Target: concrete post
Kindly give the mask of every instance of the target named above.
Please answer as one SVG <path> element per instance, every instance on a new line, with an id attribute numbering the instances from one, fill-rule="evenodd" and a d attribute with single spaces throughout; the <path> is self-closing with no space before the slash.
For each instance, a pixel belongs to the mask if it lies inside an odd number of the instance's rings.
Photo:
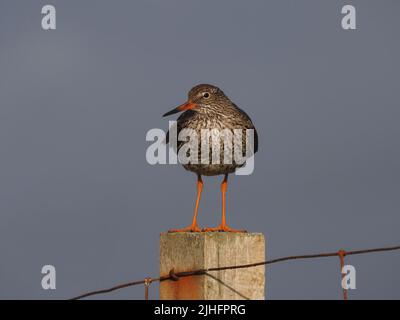
<path id="1" fill-rule="evenodd" d="M 160 238 L 160 276 L 168 275 L 172 268 L 177 272 L 216 267 L 232 266 L 265 261 L 265 237 L 260 233 L 201 232 L 197 233 L 185 232 L 183 233 L 161 233 Z M 173 300 L 186 299 L 211 300 L 226 299 L 265 299 L 265 266 L 256 266 L 258 267 L 209 272 L 211 276 L 203 275 L 183 277 L 177 281 L 167 280 L 160 283 L 160 299 L 169 299 Z"/>

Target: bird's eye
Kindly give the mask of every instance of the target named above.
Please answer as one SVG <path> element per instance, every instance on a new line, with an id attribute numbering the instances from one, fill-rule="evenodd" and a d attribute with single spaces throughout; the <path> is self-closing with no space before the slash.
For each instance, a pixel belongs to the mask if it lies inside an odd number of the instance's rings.
<path id="1" fill-rule="evenodd" d="M 210 93 L 209 92 L 205 92 L 202 94 L 205 99 L 208 99 L 210 97 Z"/>

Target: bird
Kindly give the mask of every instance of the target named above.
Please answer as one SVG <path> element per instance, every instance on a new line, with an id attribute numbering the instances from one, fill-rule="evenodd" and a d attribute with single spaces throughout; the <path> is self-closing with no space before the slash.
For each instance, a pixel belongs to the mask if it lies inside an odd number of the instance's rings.
<path id="1" fill-rule="evenodd" d="M 179 112 L 183 112 L 177 119 L 176 126 L 178 136 L 183 129 L 190 129 L 197 134 L 201 138 L 198 146 L 199 154 L 201 153 L 201 145 L 207 141 L 203 140 L 212 138 L 201 136 L 201 131 L 205 129 L 212 130 L 216 129 L 221 130 L 228 129 L 231 133 L 238 129 L 242 131 L 249 129 L 254 130 L 252 150 L 246 154 L 253 155 L 258 151 L 258 135 L 252 121 L 248 115 L 228 98 L 222 90 L 216 86 L 209 84 L 199 84 L 190 89 L 187 101 L 163 115 L 165 117 Z M 181 229 L 172 229 L 168 232 L 246 232 L 246 230 L 233 229 L 228 226 L 226 220 L 226 196 L 228 184 L 228 175 L 234 172 L 245 164 L 233 160 L 229 163 L 222 162 L 216 163 L 209 161 L 209 163 L 201 163 L 201 154 L 198 159 L 200 160 L 182 164 L 186 170 L 193 172 L 197 175 L 197 194 L 192 222 L 189 226 Z M 217 227 L 201 229 L 197 223 L 198 212 L 203 186 L 203 181 L 202 176 L 218 176 L 223 175 L 223 179 L 221 184 L 222 204 L 222 213 L 221 222 Z M 234 138 L 231 147 L 235 148 L 241 146 L 243 151 L 246 147 L 246 134 L 242 134 L 240 138 Z M 229 148 L 229 144 L 225 146 L 220 135 L 221 142 L 220 153 L 220 157 L 222 157 L 226 148 Z M 184 145 L 184 141 L 177 141 L 176 147 L 178 152 Z M 170 135 L 168 131 L 166 138 L 166 143 L 172 143 L 169 140 Z M 211 161 L 212 153 L 211 148 L 207 156 Z M 232 153 L 232 148 L 227 150 Z"/>

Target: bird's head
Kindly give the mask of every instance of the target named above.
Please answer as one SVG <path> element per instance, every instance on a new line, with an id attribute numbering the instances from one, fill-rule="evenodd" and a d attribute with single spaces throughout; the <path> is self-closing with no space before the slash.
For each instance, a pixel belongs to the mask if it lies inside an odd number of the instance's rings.
<path id="1" fill-rule="evenodd" d="M 225 104 L 231 102 L 225 95 L 223 91 L 217 87 L 209 84 L 201 84 L 194 87 L 189 91 L 188 96 L 188 100 L 183 104 L 175 108 L 168 112 L 163 115 L 165 117 L 182 111 L 191 110 L 201 112 L 206 112 L 214 110 Z"/>

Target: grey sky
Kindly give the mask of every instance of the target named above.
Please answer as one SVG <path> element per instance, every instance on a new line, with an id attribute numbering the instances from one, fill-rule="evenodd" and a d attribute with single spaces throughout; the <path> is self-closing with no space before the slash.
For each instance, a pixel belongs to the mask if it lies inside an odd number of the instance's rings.
<path id="1" fill-rule="evenodd" d="M 146 133 L 150 128 L 166 128 L 169 121 L 160 116 L 185 100 L 187 91 L 194 85 L 205 82 L 215 84 L 252 117 L 259 133 L 260 149 L 255 160 L 255 173 L 250 176 L 232 176 L 228 192 L 228 221 L 231 227 L 265 233 L 267 240 L 267 257 L 399 244 L 400 175 L 399 38 L 399 1 L 281 1 L 75 1 L 41 1 L 1 0 L 0 8 L 0 298 L 39 299 L 68 298 L 86 291 L 158 274 L 158 234 L 170 228 L 183 227 L 190 223 L 195 199 L 195 176 L 177 165 L 151 166 L 145 161 Z M 301 261 L 270 266 L 267 276 L 267 297 L 274 299 L 341 299 L 338 258 L 322 260 Z M 357 289 L 349 293 L 351 298 L 400 298 L 399 253 L 382 253 L 347 258 L 357 268 Z M 199 213 L 200 226 L 215 226 L 220 220 L 220 177 L 204 178 L 204 194 Z M 357 8 L 357 31 L 343 31 L 340 26 L 342 5 L 350 3 Z M 50 2 L 57 11 L 57 31 L 41 30 L 41 7 Z M 57 291 L 44 291 L 41 287 L 41 266 L 53 264 L 57 271 Z M 143 287 L 135 287 L 99 297 L 103 298 L 143 299 Z M 152 285 L 150 295 L 157 298 L 158 285 Z"/>

